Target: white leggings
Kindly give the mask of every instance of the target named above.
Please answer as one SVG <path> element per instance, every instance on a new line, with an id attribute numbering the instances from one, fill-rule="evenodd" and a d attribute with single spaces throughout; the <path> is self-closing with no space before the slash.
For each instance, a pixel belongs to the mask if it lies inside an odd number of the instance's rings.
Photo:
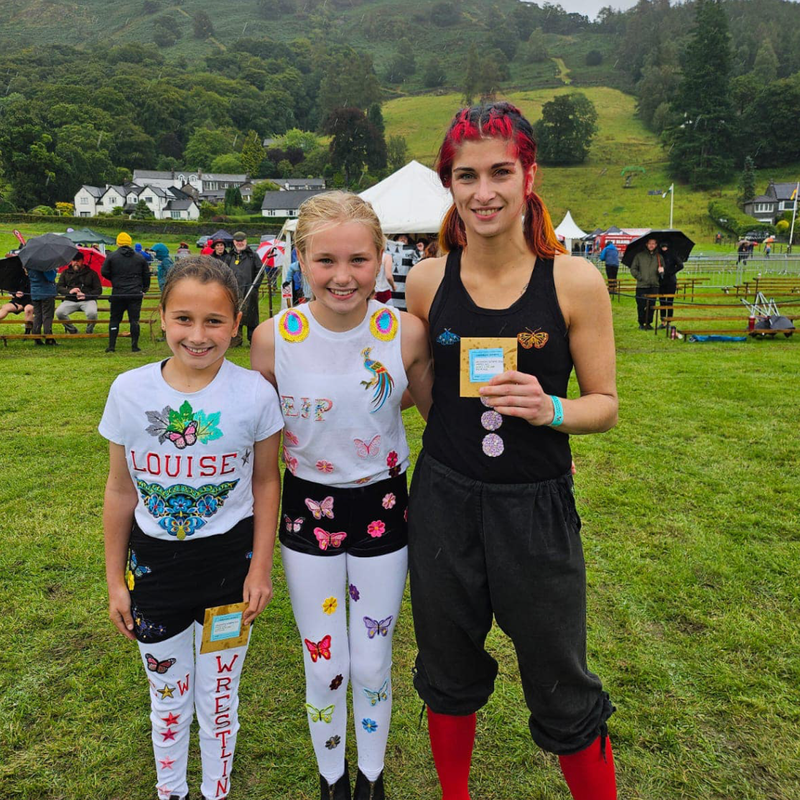
<path id="1" fill-rule="evenodd" d="M 202 795 L 210 800 L 227 797 L 230 787 L 230 776 L 238 728 L 238 687 L 248 646 L 201 654 L 202 625 L 196 623 L 170 639 L 156 643 L 139 642 L 139 648 L 150 685 L 152 736 L 157 775 L 157 791 L 160 800 L 165 800 L 173 795 L 183 798 L 188 794 L 187 771 L 190 727 L 195 709 L 198 717 L 203 778 L 201 787 Z"/>
<path id="2" fill-rule="evenodd" d="M 331 785 L 343 775 L 347 722 L 346 704 L 348 680 L 352 680 L 354 713 L 359 767 L 368 780 L 376 780 L 383 769 L 391 715 L 391 665 L 392 637 L 399 613 L 407 572 L 407 547 L 386 555 L 370 557 L 308 555 L 282 546 L 282 558 L 296 623 L 303 641 L 307 709 L 311 736 L 320 772 Z M 345 600 L 349 600 L 350 624 L 348 631 Z"/>

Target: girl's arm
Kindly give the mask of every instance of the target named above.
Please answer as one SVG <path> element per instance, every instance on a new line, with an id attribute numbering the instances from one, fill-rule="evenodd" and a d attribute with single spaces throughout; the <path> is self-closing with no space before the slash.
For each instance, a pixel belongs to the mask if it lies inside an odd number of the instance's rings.
<path id="1" fill-rule="evenodd" d="M 258 325 L 253 335 L 250 352 L 251 369 L 260 372 L 277 390 L 277 383 L 274 372 L 275 364 L 274 321 L 270 319 Z"/>
<path id="2" fill-rule="evenodd" d="M 109 614 L 110 618 L 119 631 L 129 639 L 134 640 L 130 595 L 125 579 L 125 573 L 128 549 L 134 513 L 138 497 L 129 472 L 123 446 L 109 442 L 110 459 L 109 470 L 104 497 L 103 519 L 105 546 L 106 576 L 109 596 Z"/>
<path id="3" fill-rule="evenodd" d="M 554 275 L 559 302 L 569 333 L 569 343 L 580 390 L 580 398 L 568 400 L 560 397 L 563 408 L 563 423 L 557 430 L 570 434 L 584 434 L 608 431 L 617 423 L 618 403 L 615 372 L 616 367 L 611 305 L 605 282 L 596 268 L 581 257 L 557 257 Z M 487 387 L 481 388 L 481 395 L 490 398 L 493 408 L 501 414 L 520 417 L 535 425 L 550 425 L 554 419 L 555 407 L 549 395 L 545 394 L 535 376 L 511 370 L 494 377 Z"/>
<path id="4" fill-rule="evenodd" d="M 266 439 L 255 443 L 253 461 L 254 466 L 252 484 L 254 500 L 254 528 L 253 551 L 250 567 L 243 588 L 243 600 L 249 604 L 242 620 L 246 623 L 250 623 L 265 609 L 272 597 L 273 591 L 271 577 L 281 489 L 278 455 L 280 431 Z"/>
<path id="5" fill-rule="evenodd" d="M 423 418 L 427 421 L 428 414 L 432 403 L 433 367 L 427 337 L 427 327 L 423 321 L 409 313 L 400 312 L 402 321 L 401 331 L 403 360 L 408 381 L 408 391 Z"/>

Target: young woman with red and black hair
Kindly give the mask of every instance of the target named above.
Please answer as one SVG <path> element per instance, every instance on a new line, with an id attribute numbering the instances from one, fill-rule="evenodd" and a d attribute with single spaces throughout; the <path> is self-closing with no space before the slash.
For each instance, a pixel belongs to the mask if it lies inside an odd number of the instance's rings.
<path id="1" fill-rule="evenodd" d="M 439 242 L 445 257 L 424 260 L 407 277 L 408 309 L 428 323 L 435 368 L 432 407 L 412 483 L 409 516 L 409 557 L 412 603 L 418 647 L 415 686 L 427 705 L 431 745 L 444 800 L 466 800 L 477 712 L 490 698 L 498 665 L 483 647 L 494 618 L 516 648 L 532 737 L 540 747 L 557 755 L 575 800 L 611 800 L 616 797 L 614 765 L 606 724 L 614 708 L 586 662 L 586 582 L 578 516 L 573 499 L 569 434 L 603 433 L 617 421 L 614 346 L 610 302 L 603 278 L 587 260 L 567 255 L 557 240 L 547 210 L 535 192 L 536 145 L 530 123 L 508 102 L 460 110 L 453 120 L 438 156 L 437 170 L 444 186 L 450 189 L 454 202 L 442 225 Z M 462 343 L 489 352 L 496 337 L 516 339 L 517 368 L 496 374 L 477 397 L 461 397 L 461 338 L 486 337 L 486 343 Z M 568 382 L 574 367 L 581 396 L 566 399 Z"/>

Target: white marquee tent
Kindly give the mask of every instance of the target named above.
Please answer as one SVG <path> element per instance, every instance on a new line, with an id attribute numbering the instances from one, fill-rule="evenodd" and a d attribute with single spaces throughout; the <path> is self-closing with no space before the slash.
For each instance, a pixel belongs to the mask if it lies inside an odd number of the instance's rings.
<path id="1" fill-rule="evenodd" d="M 579 228 L 572 218 L 570 211 L 568 211 L 560 224 L 555 230 L 556 235 L 561 239 L 563 239 L 568 252 L 571 253 L 572 249 L 573 240 L 582 239 L 587 234 Z"/>

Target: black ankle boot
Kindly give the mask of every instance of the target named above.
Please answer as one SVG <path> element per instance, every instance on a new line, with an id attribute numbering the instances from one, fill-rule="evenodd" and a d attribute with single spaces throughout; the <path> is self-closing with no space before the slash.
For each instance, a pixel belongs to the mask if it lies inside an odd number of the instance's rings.
<path id="1" fill-rule="evenodd" d="M 345 761 L 345 770 L 343 775 L 332 785 L 320 774 L 320 800 L 351 800 L 351 787 L 350 787 L 348 766 Z"/>
<path id="2" fill-rule="evenodd" d="M 385 800 L 385 793 L 383 779 L 383 770 L 375 781 L 369 781 L 359 768 L 356 781 L 353 800 Z"/>

